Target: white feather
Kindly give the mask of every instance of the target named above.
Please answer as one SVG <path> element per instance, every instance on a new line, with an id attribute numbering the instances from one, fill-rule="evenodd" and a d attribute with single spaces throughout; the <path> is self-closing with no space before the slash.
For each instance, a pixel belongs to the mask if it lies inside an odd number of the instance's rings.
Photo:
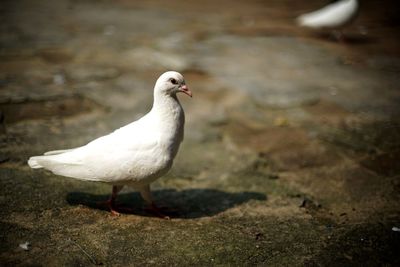
<path id="1" fill-rule="evenodd" d="M 75 149 L 77 148 L 72 148 L 74 149 L 69 149 L 57 150 L 45 152 L 44 155 L 55 155 L 63 153 L 74 150 Z"/>

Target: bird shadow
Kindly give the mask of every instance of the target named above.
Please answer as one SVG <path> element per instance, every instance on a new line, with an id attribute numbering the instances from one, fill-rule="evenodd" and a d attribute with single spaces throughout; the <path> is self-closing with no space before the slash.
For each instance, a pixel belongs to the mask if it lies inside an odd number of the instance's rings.
<path id="1" fill-rule="evenodd" d="M 351 33 L 345 33 L 343 36 L 343 41 L 345 44 L 354 45 L 372 44 L 377 42 L 378 41 L 376 38 L 369 36 L 361 34 Z M 330 42 L 341 42 L 331 33 L 333 32 L 315 32 L 316 33 L 313 33 L 314 37 Z"/>
<path id="2" fill-rule="evenodd" d="M 162 208 L 164 214 L 172 218 L 198 218 L 212 216 L 231 208 L 247 202 L 251 200 L 267 200 L 267 195 L 256 192 L 238 192 L 236 193 L 226 192 L 214 189 L 187 189 L 179 191 L 172 189 L 154 190 L 152 193 L 157 205 L 161 206 L 165 205 L 169 208 Z M 144 202 L 138 192 L 129 192 L 131 193 L 119 194 L 117 200 L 118 212 L 124 214 L 133 214 L 143 216 L 155 216 L 155 214 L 144 209 Z M 67 195 L 66 201 L 71 205 L 82 205 L 93 209 L 102 210 L 110 210 L 106 205 L 99 205 L 99 203 L 107 200 L 110 195 L 99 195 L 81 192 L 72 192 Z"/>

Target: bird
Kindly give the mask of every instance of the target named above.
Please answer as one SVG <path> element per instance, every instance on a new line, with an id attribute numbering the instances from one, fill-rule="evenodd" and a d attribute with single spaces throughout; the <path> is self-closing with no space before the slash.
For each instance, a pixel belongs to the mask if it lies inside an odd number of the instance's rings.
<path id="1" fill-rule="evenodd" d="M 112 193 L 106 204 L 113 215 L 119 215 L 115 202 L 119 191 L 125 186 L 129 186 L 139 191 L 142 197 L 149 206 L 158 216 L 167 218 L 156 205 L 151 195 L 150 184 L 167 173 L 170 169 L 184 136 L 184 130 L 185 116 L 183 108 L 176 94 L 183 93 L 192 97 L 192 92 L 186 84 L 183 75 L 174 71 L 167 71 L 160 76 L 155 83 L 153 95 L 153 104 L 151 110 L 141 118 L 114 131 L 107 135 L 98 138 L 80 147 L 69 149 L 49 151 L 39 156 L 30 157 L 27 164 L 34 169 L 43 168 L 57 175 L 73 178 L 84 181 L 99 182 L 112 185 Z"/>
<path id="2" fill-rule="evenodd" d="M 300 16 L 296 19 L 298 25 L 314 29 L 330 29 L 337 30 L 342 28 L 351 22 L 356 16 L 358 12 L 359 8 L 359 4 L 357 0 L 341 0 L 330 4 L 318 10 L 308 13 L 304 14 Z M 343 35 L 340 30 L 335 34 L 340 41 Z"/>

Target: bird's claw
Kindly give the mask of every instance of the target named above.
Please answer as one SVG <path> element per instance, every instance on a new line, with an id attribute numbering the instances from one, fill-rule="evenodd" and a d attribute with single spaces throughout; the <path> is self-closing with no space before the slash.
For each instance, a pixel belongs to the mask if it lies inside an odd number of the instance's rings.
<path id="1" fill-rule="evenodd" d="M 162 209 L 158 207 L 153 203 L 148 207 L 144 209 L 154 214 L 158 217 L 164 219 L 169 220 L 171 219 L 170 216 L 166 215 L 162 210 Z"/>
<path id="2" fill-rule="evenodd" d="M 113 209 L 110 210 L 112 216 L 117 217 L 121 215 L 119 212 Z"/>

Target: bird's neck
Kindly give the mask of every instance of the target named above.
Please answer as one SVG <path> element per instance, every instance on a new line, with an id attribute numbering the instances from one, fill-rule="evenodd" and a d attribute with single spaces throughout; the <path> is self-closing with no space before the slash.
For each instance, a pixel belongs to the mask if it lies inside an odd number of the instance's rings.
<path id="1" fill-rule="evenodd" d="M 159 142 L 163 145 L 170 156 L 172 160 L 177 153 L 180 144 L 183 139 L 184 133 L 184 127 L 185 119 L 183 109 L 179 101 L 175 95 L 171 96 L 165 95 L 155 95 L 154 100 L 153 107 L 151 111 L 151 115 L 154 119 L 154 126 L 160 134 L 160 138 Z"/>
<path id="2" fill-rule="evenodd" d="M 184 123 L 183 110 L 181 105 L 176 95 L 172 95 L 154 94 L 154 99 L 153 106 L 151 112 L 162 120 L 160 122 L 168 123 L 166 124 L 173 123 L 178 124 Z"/>

